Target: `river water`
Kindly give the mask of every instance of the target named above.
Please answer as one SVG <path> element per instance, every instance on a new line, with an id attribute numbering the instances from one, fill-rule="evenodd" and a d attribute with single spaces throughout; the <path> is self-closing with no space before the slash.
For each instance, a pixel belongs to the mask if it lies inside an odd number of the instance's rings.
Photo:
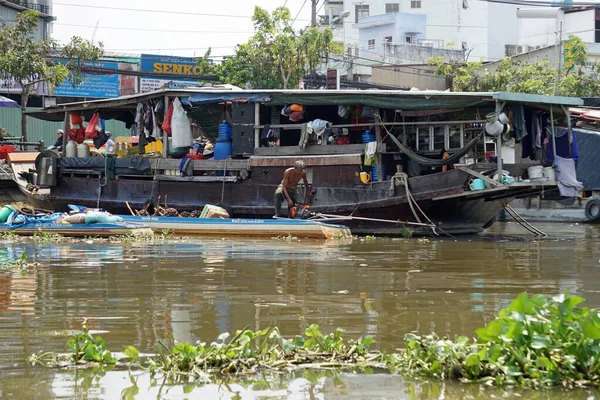
<path id="1" fill-rule="evenodd" d="M 66 340 L 88 317 L 90 329 L 101 334 L 113 352 L 131 344 L 143 352 L 156 352 L 156 341 L 171 336 L 178 341 L 212 341 L 220 334 L 248 326 L 255 330 L 277 325 L 285 336 L 301 333 L 307 323 L 318 323 L 325 332 L 344 327 L 347 337 L 374 336 L 378 348 L 389 351 L 402 346 L 404 334 L 411 332 L 471 336 L 521 291 L 552 295 L 568 289 L 586 298 L 590 307 L 600 307 L 600 225 L 537 225 L 552 236 L 545 240 L 531 240 L 516 224 L 497 224 L 487 235 L 461 238 L 360 240 L 353 243 L 329 243 L 314 241 L 185 239 L 166 243 L 145 244 L 71 243 L 3 243 L 0 249 L 0 263 L 17 258 L 24 252 L 41 266 L 24 271 L 13 270 L 0 271 L 0 398 L 15 399 L 86 398 L 112 399 L 124 398 L 319 399 L 475 399 L 502 398 L 585 399 L 600 398 L 600 392 L 590 389 L 574 391 L 550 390 L 541 391 L 485 389 L 476 385 L 410 380 L 386 374 L 365 375 L 300 373 L 293 376 L 259 376 L 226 385 L 155 386 L 141 371 L 111 370 L 100 372 L 68 369 L 55 370 L 27 365 L 27 356 L 39 351 L 67 352 Z"/>

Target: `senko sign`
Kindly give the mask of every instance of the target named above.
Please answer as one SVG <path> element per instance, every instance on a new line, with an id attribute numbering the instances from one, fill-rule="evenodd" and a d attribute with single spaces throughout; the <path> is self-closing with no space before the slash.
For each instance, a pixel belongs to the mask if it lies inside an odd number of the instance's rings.
<path id="1" fill-rule="evenodd" d="M 143 54 L 141 56 L 141 72 L 155 73 L 158 75 L 189 75 L 191 80 L 195 80 L 194 77 L 202 74 L 202 67 L 198 65 L 196 60 L 192 58 L 184 57 L 157 55 Z M 176 79 L 182 79 L 180 76 Z"/>

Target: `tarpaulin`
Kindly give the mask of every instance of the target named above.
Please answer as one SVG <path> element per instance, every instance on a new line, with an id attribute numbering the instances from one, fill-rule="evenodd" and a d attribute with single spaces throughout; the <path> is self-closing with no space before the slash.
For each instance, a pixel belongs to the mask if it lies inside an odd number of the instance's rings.
<path id="1" fill-rule="evenodd" d="M 600 164 L 600 132 L 592 131 L 576 128 L 573 129 L 578 144 L 579 152 L 579 159 L 577 165 L 577 179 L 583 183 L 585 189 L 590 190 L 600 190 L 600 175 L 598 171 Z"/>

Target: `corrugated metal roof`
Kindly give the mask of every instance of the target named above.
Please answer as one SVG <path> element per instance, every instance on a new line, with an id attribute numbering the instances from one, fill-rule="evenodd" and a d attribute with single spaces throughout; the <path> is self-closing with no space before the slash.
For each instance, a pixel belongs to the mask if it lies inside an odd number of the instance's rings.
<path id="1" fill-rule="evenodd" d="M 68 111 L 87 111 L 97 109 L 123 110 L 132 108 L 139 101 L 166 96 L 187 98 L 193 103 L 199 103 L 231 101 L 238 102 L 250 101 L 278 105 L 296 102 L 308 105 L 326 105 L 361 104 L 374 107 L 410 110 L 419 110 L 443 108 L 456 109 L 487 104 L 497 101 L 526 104 L 535 106 L 552 105 L 579 106 L 583 104 L 583 100 L 579 98 L 500 92 L 457 92 L 435 91 L 345 90 L 228 90 L 203 88 L 174 89 L 163 89 L 153 92 L 116 98 L 66 104 L 60 105 L 29 114 L 37 118 L 52 120 L 59 120 L 63 118 L 61 114 Z"/>

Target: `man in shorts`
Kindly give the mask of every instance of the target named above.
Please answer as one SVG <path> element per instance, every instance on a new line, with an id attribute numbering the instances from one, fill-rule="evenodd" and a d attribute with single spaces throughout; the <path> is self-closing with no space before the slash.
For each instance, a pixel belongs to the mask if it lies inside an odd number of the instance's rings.
<path id="1" fill-rule="evenodd" d="M 305 188 L 306 198 L 309 202 L 312 198 L 312 192 L 307 179 L 306 171 L 306 167 L 303 161 L 300 160 L 295 162 L 294 167 L 287 169 L 284 174 L 282 182 L 278 187 L 275 193 L 274 204 L 277 218 L 282 216 L 281 207 L 284 200 L 288 200 L 287 201 L 289 211 L 298 201 L 298 197 L 297 186 L 300 180 L 303 180 Z"/>

